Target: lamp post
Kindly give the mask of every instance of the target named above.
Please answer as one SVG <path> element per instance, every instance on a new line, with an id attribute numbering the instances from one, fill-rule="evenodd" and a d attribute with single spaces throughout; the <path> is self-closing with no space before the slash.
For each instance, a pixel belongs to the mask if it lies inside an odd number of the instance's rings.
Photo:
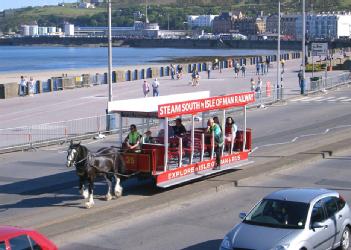
<path id="1" fill-rule="evenodd" d="M 109 94 L 108 101 L 111 102 L 112 100 L 112 30 L 111 26 L 112 20 L 112 16 L 111 11 L 112 13 L 111 1 L 113 0 L 108 0 L 108 78 Z"/>
<path id="2" fill-rule="evenodd" d="M 300 89 L 301 87 L 301 94 L 304 94 L 305 86 L 305 66 L 306 60 L 305 62 L 306 52 L 306 48 L 305 39 L 306 29 L 305 12 L 305 0 L 302 0 L 302 66 L 301 64 L 302 70 L 302 79 L 300 85 L 301 83 Z"/>
<path id="3" fill-rule="evenodd" d="M 279 91 L 281 75 L 280 68 L 280 51 L 281 29 L 281 19 L 280 4 L 280 0 L 278 3 L 278 38 L 277 58 L 277 80 L 276 87 L 277 101 L 279 98 Z M 280 91 L 282 91 L 281 88 Z"/>

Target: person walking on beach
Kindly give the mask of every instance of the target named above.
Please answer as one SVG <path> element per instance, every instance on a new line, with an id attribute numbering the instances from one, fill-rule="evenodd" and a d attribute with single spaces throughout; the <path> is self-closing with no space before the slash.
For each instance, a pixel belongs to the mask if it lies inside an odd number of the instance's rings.
<path id="1" fill-rule="evenodd" d="M 159 86 L 160 84 L 157 78 L 155 78 L 152 84 L 153 92 L 153 96 L 156 97 L 154 96 L 159 96 Z"/>
<path id="2" fill-rule="evenodd" d="M 33 78 L 34 77 L 30 77 L 30 79 L 27 83 L 28 93 L 29 96 L 33 96 L 35 92 L 35 82 Z"/>
<path id="3" fill-rule="evenodd" d="M 147 97 L 150 91 L 150 88 L 148 83 L 145 79 L 142 86 L 144 97 Z"/>
<path id="4" fill-rule="evenodd" d="M 19 95 L 21 96 L 25 96 L 27 91 L 27 83 L 24 77 L 25 76 L 21 76 L 19 83 Z"/>

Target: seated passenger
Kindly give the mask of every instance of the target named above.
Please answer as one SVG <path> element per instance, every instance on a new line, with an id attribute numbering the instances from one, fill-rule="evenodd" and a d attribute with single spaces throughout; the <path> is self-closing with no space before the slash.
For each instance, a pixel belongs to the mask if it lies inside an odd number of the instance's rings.
<path id="1" fill-rule="evenodd" d="M 154 143 L 154 140 L 152 136 L 152 132 L 150 131 L 146 131 L 144 134 L 143 138 L 143 142 L 146 143 Z"/>
<path id="2" fill-rule="evenodd" d="M 177 125 L 173 126 L 174 136 L 181 137 L 182 137 L 186 134 L 186 130 L 183 124 L 182 125 L 182 121 L 181 118 L 178 118 L 175 120 L 176 124 Z"/>
<path id="3" fill-rule="evenodd" d="M 125 138 L 123 147 L 124 149 L 133 150 L 140 149 L 140 142 L 142 137 L 140 133 L 138 132 L 135 124 L 132 124 L 130 127 L 130 131 L 127 137 Z"/>

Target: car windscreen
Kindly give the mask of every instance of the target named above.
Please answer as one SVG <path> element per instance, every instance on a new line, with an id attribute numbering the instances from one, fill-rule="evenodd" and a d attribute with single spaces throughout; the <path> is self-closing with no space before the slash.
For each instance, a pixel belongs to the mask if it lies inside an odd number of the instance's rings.
<path id="1" fill-rule="evenodd" d="M 297 202 L 282 200 L 263 199 L 260 203 L 257 204 L 245 218 L 243 222 L 249 224 L 259 225 L 266 226 L 284 228 L 293 228 L 300 229 L 304 228 L 307 216 L 309 205 L 308 203 Z"/>

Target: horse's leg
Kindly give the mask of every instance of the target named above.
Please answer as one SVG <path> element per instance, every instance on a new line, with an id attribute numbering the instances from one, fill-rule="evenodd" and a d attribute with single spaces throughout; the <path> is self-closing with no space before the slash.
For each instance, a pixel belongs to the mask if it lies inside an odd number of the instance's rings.
<path id="1" fill-rule="evenodd" d="M 121 197 L 122 195 L 123 189 L 121 185 L 120 184 L 120 179 L 116 174 L 115 176 L 116 182 L 115 186 L 114 191 L 116 197 Z"/>
<path id="2" fill-rule="evenodd" d="M 84 184 L 84 178 L 83 176 L 79 176 L 79 190 L 80 194 L 85 198 L 83 199 L 87 199 L 89 194 L 88 192 L 89 191 L 85 189 Z"/>
<path id="3" fill-rule="evenodd" d="M 94 182 L 94 177 L 89 177 L 89 189 L 88 187 L 89 193 L 89 198 L 88 202 L 85 203 L 86 207 L 87 208 L 91 208 L 94 204 L 93 196 Z"/>
<path id="4" fill-rule="evenodd" d="M 108 185 L 108 189 L 107 193 L 105 197 L 106 200 L 108 201 L 112 199 L 111 191 L 112 187 L 112 180 L 111 176 L 108 176 L 108 174 L 105 174 L 104 177 Z"/>

